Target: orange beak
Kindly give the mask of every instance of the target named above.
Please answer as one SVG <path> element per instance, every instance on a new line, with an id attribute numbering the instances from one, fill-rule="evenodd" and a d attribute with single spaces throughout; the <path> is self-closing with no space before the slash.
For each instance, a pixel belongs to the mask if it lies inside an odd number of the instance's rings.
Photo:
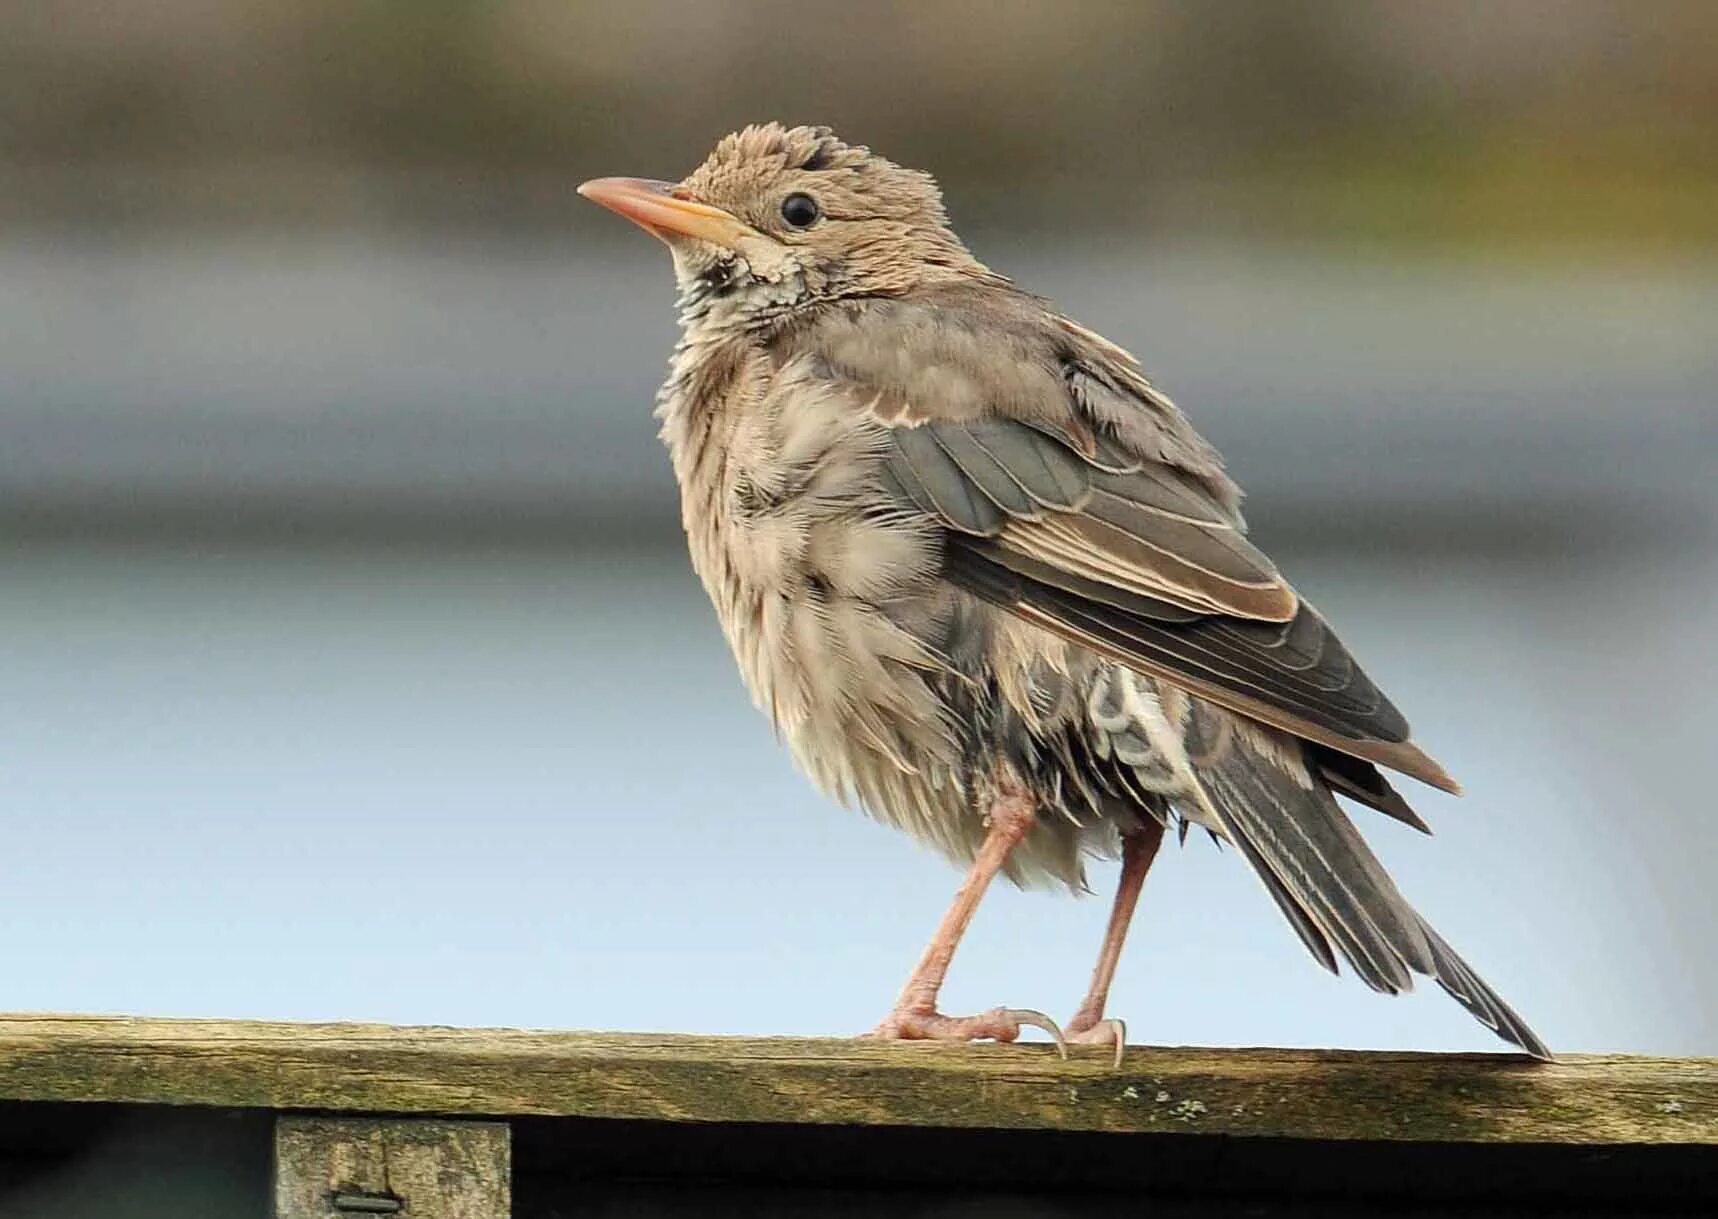
<path id="1" fill-rule="evenodd" d="M 757 235 L 756 231 L 725 211 L 692 198 L 681 188 L 672 183 L 642 179 L 613 177 L 589 180 L 578 187 L 579 194 L 630 220 L 661 240 L 672 243 L 675 238 L 689 237 L 732 249 L 745 237 Z"/>

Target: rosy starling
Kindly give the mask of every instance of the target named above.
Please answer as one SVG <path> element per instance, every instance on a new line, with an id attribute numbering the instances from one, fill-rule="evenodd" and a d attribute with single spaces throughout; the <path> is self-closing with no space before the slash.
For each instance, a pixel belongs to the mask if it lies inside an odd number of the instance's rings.
<path id="1" fill-rule="evenodd" d="M 764 124 L 728 136 L 684 182 L 595 179 L 579 191 L 665 241 L 674 259 L 682 334 L 656 408 L 678 481 L 690 553 L 751 693 L 817 786 L 969 865 L 967 878 L 875 1037 L 1013 1041 L 1027 1024 L 1067 1041 L 1121 1048 L 1126 1030 L 1103 1010 L 1130 916 L 1166 829 L 1198 826 L 1238 849 L 1314 957 L 1334 972 L 1339 956 L 1374 990 L 1395 994 L 1426 974 L 1499 1036 L 1542 1058 L 1546 1046 L 1406 901 L 1338 804 L 1337 795 L 1424 829 L 1379 767 L 1458 791 L 1324 621 L 1245 535 L 1238 489 L 1215 452 L 1126 352 L 978 262 L 950 227 L 935 181 L 816 128 Z M 1121 855 L 1118 893 L 1088 995 L 1061 1031 L 1043 1012 L 1002 1007 L 971 1016 L 942 1015 L 935 1001 L 955 948 L 992 878 L 1083 888 L 1082 857 Z"/>

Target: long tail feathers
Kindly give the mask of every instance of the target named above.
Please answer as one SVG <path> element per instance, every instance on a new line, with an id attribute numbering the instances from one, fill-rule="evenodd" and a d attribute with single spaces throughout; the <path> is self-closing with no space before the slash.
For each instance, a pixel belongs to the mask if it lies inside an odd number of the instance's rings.
<path id="1" fill-rule="evenodd" d="M 1518 1014 L 1494 991 L 1489 987 L 1438 933 L 1422 920 L 1421 925 L 1432 947 L 1437 968 L 1434 976 L 1442 988 L 1477 1019 L 1504 1039 L 1518 1046 L 1532 1056 L 1548 1061 L 1553 1059 L 1552 1053 Z"/>
<path id="2" fill-rule="evenodd" d="M 1312 954 L 1334 973 L 1338 952 L 1373 989 L 1392 994 L 1412 988 L 1412 974 L 1428 975 L 1484 1025 L 1533 1056 L 1549 1060 L 1551 1053 L 1525 1023 L 1407 903 L 1317 774 L 1303 782 L 1244 747 L 1232 749 L 1197 773 L 1213 814 L 1253 868 Z"/>

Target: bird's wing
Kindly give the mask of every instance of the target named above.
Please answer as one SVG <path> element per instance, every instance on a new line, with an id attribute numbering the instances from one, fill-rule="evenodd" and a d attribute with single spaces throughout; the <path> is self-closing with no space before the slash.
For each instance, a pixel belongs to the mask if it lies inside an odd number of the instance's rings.
<path id="1" fill-rule="evenodd" d="M 880 315 L 853 319 L 855 339 L 840 328 L 811 338 L 815 373 L 847 383 L 888 430 L 883 480 L 904 508 L 933 518 L 946 530 L 946 576 L 976 595 L 1057 634 L 1231 709 L 1332 749 L 1390 767 L 1452 792 L 1456 783 L 1410 740 L 1406 720 L 1358 666 L 1328 626 L 1245 537 L 1236 506 L 1239 497 L 1211 450 L 1117 348 L 1035 307 L 1000 311 L 979 300 L 891 303 Z"/>

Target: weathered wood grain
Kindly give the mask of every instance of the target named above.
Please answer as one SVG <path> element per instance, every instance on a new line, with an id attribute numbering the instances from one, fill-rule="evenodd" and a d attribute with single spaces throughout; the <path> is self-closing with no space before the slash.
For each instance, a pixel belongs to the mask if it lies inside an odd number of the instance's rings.
<path id="1" fill-rule="evenodd" d="M 1581 1056 L 1546 1065 L 1507 1055 L 1431 1055 L 1251 1049 L 1133 1048 L 1119 1072 L 1099 1050 L 1063 1062 L 1046 1046 L 952 1046 L 779 1038 L 757 1039 L 336 1024 L 315 1025 L 40 1015 L 0 1016 L 0 1099 L 121 1102 L 451 1115 L 560 1115 L 614 1118 L 1015 1129 L 1186 1132 L 1347 1140 L 1641 1145 L 1718 1144 L 1718 1060 Z"/>
<path id="2" fill-rule="evenodd" d="M 273 1163 L 274 1219 L 361 1219 L 365 1216 L 398 1214 L 416 1219 L 506 1219 L 510 1214 L 510 1130 L 505 1122 L 282 1116 L 276 1123 Z"/>

